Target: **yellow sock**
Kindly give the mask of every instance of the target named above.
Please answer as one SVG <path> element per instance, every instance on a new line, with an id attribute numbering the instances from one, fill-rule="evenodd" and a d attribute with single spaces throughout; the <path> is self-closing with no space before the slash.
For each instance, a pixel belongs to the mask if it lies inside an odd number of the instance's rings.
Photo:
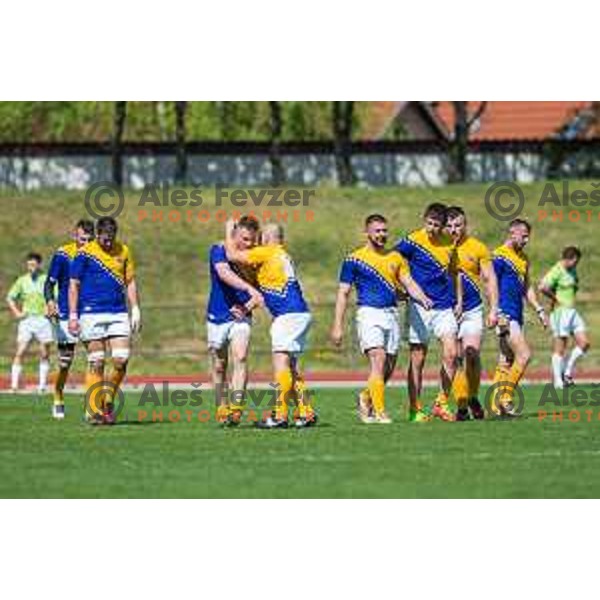
<path id="1" fill-rule="evenodd" d="M 508 374 L 507 380 L 513 385 L 508 389 L 508 393 L 512 396 L 514 395 L 514 389 L 520 381 L 524 373 L 524 369 L 517 363 L 515 362 L 512 366 Z"/>
<path id="2" fill-rule="evenodd" d="M 297 375 L 294 387 L 298 404 L 298 415 L 302 418 L 307 418 L 313 414 L 312 403 L 306 383 L 304 379 L 301 375 Z"/>
<path id="3" fill-rule="evenodd" d="M 111 390 L 110 395 L 108 401 L 113 402 L 121 385 L 126 373 L 126 369 L 124 366 L 114 367 L 111 377 Z"/>
<path id="4" fill-rule="evenodd" d="M 276 379 L 279 389 L 279 393 L 277 401 L 276 414 L 276 418 L 288 420 L 288 403 L 293 387 L 293 380 L 291 372 L 287 370 L 276 372 Z"/>
<path id="5" fill-rule="evenodd" d="M 457 371 L 452 384 L 452 392 L 458 407 L 463 409 L 467 406 L 469 395 L 469 387 L 466 373 L 464 368 L 459 368 Z"/>
<path id="6" fill-rule="evenodd" d="M 86 411 L 87 415 L 90 416 L 101 414 L 102 410 L 103 391 L 97 384 L 102 381 L 102 375 L 94 370 L 88 370 L 85 377 L 86 397 L 87 402 Z"/>
<path id="7" fill-rule="evenodd" d="M 494 377 L 492 383 L 492 388 L 501 382 L 505 382 L 509 381 L 509 369 L 502 365 L 497 365 L 495 370 Z M 494 398 L 500 399 L 507 390 L 506 386 L 498 386 L 494 392 Z M 489 409 L 495 413 L 499 413 L 499 409 L 497 401 L 491 400 Z"/>
<path id="8" fill-rule="evenodd" d="M 54 388 L 54 405 L 64 405 L 64 389 L 68 373 L 68 369 L 59 369 L 58 374 L 57 372 Z"/>
<path id="9" fill-rule="evenodd" d="M 383 413 L 385 410 L 385 384 L 383 378 L 371 377 L 368 381 L 368 388 L 369 394 L 372 400 L 374 409 L 377 414 Z"/>

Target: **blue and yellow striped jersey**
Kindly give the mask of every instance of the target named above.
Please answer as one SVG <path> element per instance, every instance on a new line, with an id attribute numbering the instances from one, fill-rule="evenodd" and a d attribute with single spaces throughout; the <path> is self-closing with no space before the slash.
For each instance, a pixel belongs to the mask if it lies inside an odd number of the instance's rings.
<path id="1" fill-rule="evenodd" d="M 126 290 L 127 286 L 132 280 L 135 272 L 134 263 L 128 247 L 120 242 L 115 242 L 114 246 L 111 251 L 106 253 L 95 239 L 84 245 L 77 253 L 71 264 L 70 277 L 79 280 L 80 284 L 79 305 L 79 313 L 118 313 L 127 312 Z"/>
<path id="2" fill-rule="evenodd" d="M 248 263 L 256 269 L 256 281 L 265 301 L 266 306 L 274 317 L 289 313 L 297 313 L 310 312 L 304 297 L 296 273 L 295 265 L 282 245 L 259 245 L 246 252 Z"/>
<path id="3" fill-rule="evenodd" d="M 456 245 L 459 273 L 461 279 L 463 291 L 463 310 L 466 311 L 476 308 L 482 305 L 481 283 L 481 269 L 487 265 L 491 265 L 491 255 L 489 249 L 479 240 L 468 235 L 463 241 Z"/>
<path id="4" fill-rule="evenodd" d="M 386 308 L 396 306 L 397 302 L 397 292 L 401 286 L 399 276 L 409 274 L 409 268 L 404 258 L 397 251 L 392 251 L 381 254 L 368 247 L 364 246 L 349 254 L 343 262 L 339 278 L 340 282 L 355 286 L 357 295 L 357 305 L 379 308 Z"/>
<path id="5" fill-rule="evenodd" d="M 524 300 L 527 290 L 527 283 L 529 264 L 529 258 L 522 252 L 517 252 L 511 247 L 503 245 L 495 249 L 493 256 L 493 264 L 498 282 L 499 306 L 499 313 L 523 325 L 523 316 Z"/>
<path id="6" fill-rule="evenodd" d="M 423 228 L 410 233 L 406 238 L 399 241 L 395 249 L 407 260 L 412 278 L 417 282 L 425 294 L 432 300 L 434 309 L 444 309 L 453 308 L 456 301 L 453 283 L 450 271 L 456 268 L 457 258 L 455 246 L 449 236 L 442 236 L 440 240 L 432 241 Z"/>
<path id="7" fill-rule="evenodd" d="M 69 242 L 59 247 L 52 256 L 48 272 L 48 279 L 58 287 L 58 299 L 57 304 L 60 319 L 68 319 L 68 296 L 70 272 L 70 265 L 77 252 L 77 244 L 74 242 Z"/>

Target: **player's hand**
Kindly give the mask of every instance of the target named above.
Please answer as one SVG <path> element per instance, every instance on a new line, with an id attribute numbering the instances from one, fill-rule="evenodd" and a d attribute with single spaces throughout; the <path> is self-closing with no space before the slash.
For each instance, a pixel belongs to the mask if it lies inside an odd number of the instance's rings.
<path id="1" fill-rule="evenodd" d="M 131 314 L 130 318 L 131 328 L 132 333 L 136 333 L 140 332 L 142 328 L 141 311 L 138 305 L 131 306 Z"/>
<path id="2" fill-rule="evenodd" d="M 234 230 L 236 226 L 237 221 L 236 220 L 232 218 L 228 218 L 225 224 L 226 239 L 232 235 Z"/>
<path id="3" fill-rule="evenodd" d="M 421 301 L 421 305 L 427 310 L 431 310 L 433 307 L 433 302 L 428 296 L 424 295 Z"/>
<path id="4" fill-rule="evenodd" d="M 51 300 L 47 302 L 46 307 L 46 315 L 50 318 L 54 318 L 58 316 L 58 311 L 56 303 L 52 300 Z"/>
<path id="5" fill-rule="evenodd" d="M 250 291 L 250 301 L 245 305 L 249 312 L 255 308 L 264 308 L 264 300 L 263 295 L 255 290 Z"/>
<path id="6" fill-rule="evenodd" d="M 487 324 L 488 328 L 492 329 L 496 327 L 498 324 L 498 315 L 497 310 L 493 309 L 490 309 L 487 316 Z"/>
<path id="7" fill-rule="evenodd" d="M 336 347 L 340 347 L 342 343 L 343 339 L 343 331 L 342 327 L 338 325 L 334 325 L 331 331 L 330 336 L 333 343 Z"/>
<path id="8" fill-rule="evenodd" d="M 80 330 L 79 320 L 78 320 L 77 316 L 72 315 L 69 317 L 68 326 L 68 330 L 72 335 L 76 336 L 79 334 Z"/>
<path id="9" fill-rule="evenodd" d="M 538 318 L 540 322 L 544 329 L 547 329 L 549 325 L 549 320 L 545 311 L 541 306 L 537 311 Z"/>
<path id="10" fill-rule="evenodd" d="M 242 320 L 248 315 L 251 310 L 245 305 L 234 305 L 230 310 L 231 313 L 236 320 Z"/>
<path id="11" fill-rule="evenodd" d="M 24 312 L 20 310 L 18 310 L 13 312 L 14 317 L 16 320 L 20 320 L 24 318 L 26 316 Z"/>

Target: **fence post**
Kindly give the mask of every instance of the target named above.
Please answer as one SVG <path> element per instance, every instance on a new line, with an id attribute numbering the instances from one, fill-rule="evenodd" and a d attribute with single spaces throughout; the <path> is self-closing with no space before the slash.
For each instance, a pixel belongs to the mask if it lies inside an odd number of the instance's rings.
<path id="1" fill-rule="evenodd" d="M 125 126 L 127 111 L 127 101 L 117 101 L 115 105 L 112 142 L 112 180 L 115 185 L 121 186 L 123 182 L 123 157 L 122 138 Z"/>

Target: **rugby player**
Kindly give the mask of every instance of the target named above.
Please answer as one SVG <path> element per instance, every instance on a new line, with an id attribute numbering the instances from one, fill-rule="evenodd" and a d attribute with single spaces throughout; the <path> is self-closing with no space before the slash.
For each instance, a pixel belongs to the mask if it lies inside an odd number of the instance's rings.
<path id="1" fill-rule="evenodd" d="M 490 398 L 488 409 L 492 416 L 511 417 L 518 416 L 514 404 L 514 393 L 531 359 L 531 350 L 524 334 L 524 299 L 533 307 L 543 328 L 548 328 L 548 319 L 544 309 L 538 300 L 529 275 L 530 262 L 524 250 L 529 241 L 531 233 L 531 225 L 523 219 L 515 219 L 509 223 L 506 241 L 493 252 L 493 263 L 498 285 L 498 326 L 497 331 L 499 339 L 500 353 L 492 388 L 494 392 Z"/>
<path id="2" fill-rule="evenodd" d="M 264 298 L 265 304 L 273 318 L 270 332 L 272 345 L 272 361 L 275 380 L 278 389 L 275 415 L 260 422 L 258 426 L 269 429 L 288 428 L 289 401 L 294 396 L 297 403 L 294 418 L 296 427 L 307 427 L 316 424 L 316 415 L 310 402 L 309 394 L 298 366 L 298 359 L 305 349 L 307 335 L 311 324 L 312 318 L 298 279 L 295 266 L 284 246 L 284 234 L 282 226 L 278 224 L 267 224 L 263 230 L 261 244 L 246 250 L 240 250 L 235 240 L 235 221 L 229 220 L 226 225 L 225 246 L 228 260 L 255 268 L 258 288 Z"/>
<path id="3" fill-rule="evenodd" d="M 208 349 L 211 356 L 212 378 L 216 392 L 217 412 L 217 420 L 226 425 L 237 425 L 240 421 L 245 397 L 247 381 L 247 360 L 251 331 L 251 313 L 253 309 L 264 304 L 262 296 L 252 285 L 242 278 L 238 264 L 228 261 L 224 243 L 218 243 L 210 247 L 210 274 L 211 286 L 206 316 Z M 259 228 L 258 220 L 242 216 L 233 233 L 233 239 L 238 250 L 248 250 L 256 245 Z M 227 372 L 230 352 L 232 365 L 231 385 L 234 395 L 230 395 L 227 385 Z M 247 278 L 253 274 L 245 273 Z"/>
<path id="4" fill-rule="evenodd" d="M 446 230 L 453 240 L 457 252 L 459 273 L 463 292 L 463 311 L 459 321 L 458 340 L 459 365 L 453 384 L 453 392 L 458 408 L 455 420 L 462 421 L 470 419 L 469 408 L 474 419 L 484 419 L 484 410 L 478 398 L 481 375 L 481 366 L 480 351 L 484 328 L 483 307 L 481 288 L 484 286 L 488 304 L 487 326 L 494 329 L 498 323 L 498 296 L 497 283 L 490 251 L 482 242 L 467 232 L 467 220 L 465 212 L 461 207 L 454 206 L 447 209 Z"/>
<path id="5" fill-rule="evenodd" d="M 19 383 L 22 370 L 22 359 L 32 340 L 36 340 L 39 344 L 40 351 L 38 393 L 42 393 L 46 391 L 49 368 L 49 362 L 50 348 L 53 341 L 53 333 L 51 324 L 46 314 L 46 307 L 44 299 L 44 288 L 46 276 L 42 271 L 42 256 L 35 252 L 30 252 L 26 258 L 26 265 L 27 273 L 19 277 L 10 288 L 6 298 L 8 306 L 15 319 L 19 321 L 17 331 L 17 346 L 11 369 L 11 391 L 16 392 L 19 387 Z"/>
<path id="6" fill-rule="evenodd" d="M 86 417 L 91 424 L 111 424 L 115 423 L 114 400 L 125 375 L 130 355 L 130 333 L 140 332 L 142 324 L 138 292 L 136 283 L 134 262 L 128 246 L 117 240 L 117 223 L 113 217 L 102 217 L 96 223 L 96 238 L 79 249 L 71 265 L 69 295 L 69 319 L 68 330 L 73 335 L 79 335 L 87 350 L 88 366 L 86 377 L 87 400 Z M 108 382 L 104 375 L 106 355 L 109 350 L 112 358 L 112 376 Z"/>
<path id="7" fill-rule="evenodd" d="M 371 214 L 365 221 L 366 244 L 348 255 L 342 264 L 331 336 L 334 343 L 339 346 L 343 341 L 344 319 L 352 286 L 356 288 L 357 300 L 356 324 L 361 351 L 366 355 L 370 365 L 370 371 L 366 389 L 359 393 L 357 404 L 358 418 L 365 423 L 392 423 L 385 410 L 385 385 L 393 373 L 396 363 L 400 337 L 397 307 L 397 297 L 401 285 L 415 301 L 426 308 L 431 308 L 431 302 L 411 277 L 407 263 L 397 251 L 387 251 L 388 229 L 386 218 L 379 214 Z"/>
<path id="8" fill-rule="evenodd" d="M 554 386 L 559 389 L 574 384 L 573 376 L 575 363 L 589 351 L 590 344 L 587 336 L 585 322 L 575 307 L 576 295 L 579 287 L 577 271 L 577 267 L 581 258 L 581 251 L 576 246 L 568 246 L 563 249 L 561 259 L 545 274 L 538 287 L 539 291 L 550 299 L 551 304 L 550 325 L 553 336 L 552 370 Z M 565 365 L 565 359 L 569 338 L 573 337 L 575 344 Z"/>
<path id="9" fill-rule="evenodd" d="M 59 247 L 52 256 L 44 289 L 44 294 L 48 316 L 54 321 L 59 365 L 54 384 L 53 417 L 57 419 L 63 419 L 65 415 L 64 396 L 64 389 L 75 352 L 75 347 L 78 339 L 68 331 L 68 298 L 70 265 L 76 254 L 78 249 L 90 241 L 94 235 L 94 223 L 89 220 L 79 220 L 75 226 L 72 236 L 73 240 Z M 58 288 L 58 295 L 56 296 L 56 288 Z"/>
<path id="10" fill-rule="evenodd" d="M 411 233 L 397 243 L 396 249 L 408 262 L 412 277 L 432 302 L 432 306 L 424 306 L 410 299 L 408 305 L 410 357 L 408 372 L 408 384 L 410 403 L 410 420 L 416 422 L 428 421 L 430 417 L 421 404 L 423 371 L 431 335 L 441 341 L 442 365 L 440 370 L 441 388 L 432 408 L 431 415 L 445 421 L 454 421 L 454 415 L 449 408 L 448 399 L 456 370 L 458 321 L 462 311 L 462 290 L 458 271 L 456 250 L 450 238 L 444 231 L 446 223 L 446 206 L 440 203 L 432 203 L 426 209 L 423 216 L 423 227 Z"/>

